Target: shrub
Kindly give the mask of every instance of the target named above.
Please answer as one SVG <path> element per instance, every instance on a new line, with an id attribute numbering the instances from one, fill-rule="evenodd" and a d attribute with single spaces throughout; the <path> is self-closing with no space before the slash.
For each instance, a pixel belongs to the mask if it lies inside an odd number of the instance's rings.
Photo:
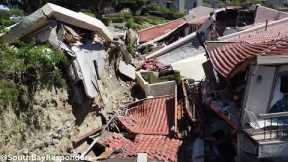
<path id="1" fill-rule="evenodd" d="M 141 29 L 142 25 L 137 23 L 137 21 L 136 23 L 134 18 L 130 18 L 127 20 L 126 27 L 128 28 L 137 29 L 135 30 Z"/>
<path id="2" fill-rule="evenodd" d="M 10 104 L 14 105 L 17 101 L 18 96 L 19 92 L 15 83 L 11 81 L 7 80 L 5 80 L 1 79 L 0 82 L 0 101 L 1 105 L 6 107 L 7 106 Z"/>
<path id="3" fill-rule="evenodd" d="M 46 87 L 48 88 L 55 84 L 63 83 L 61 76 L 61 71 L 59 67 L 64 64 L 68 64 L 68 61 L 65 55 L 61 52 L 53 49 L 46 45 L 36 45 L 33 43 L 29 44 L 21 42 L 17 42 L 14 46 L 0 45 L 0 74 L 1 78 L 4 78 L 25 83 L 25 82 L 29 82 L 38 85 L 39 82 L 41 87 Z M 63 86 L 62 84 L 58 86 Z"/>
<path id="4" fill-rule="evenodd" d="M 12 17 L 22 17 L 24 15 L 22 10 L 16 9 L 11 9 L 8 11 L 4 10 L 0 10 L 0 29 L 4 30 L 2 29 L 5 27 L 10 26 L 14 24 L 15 22 L 16 24 L 17 19 L 12 19 Z"/>

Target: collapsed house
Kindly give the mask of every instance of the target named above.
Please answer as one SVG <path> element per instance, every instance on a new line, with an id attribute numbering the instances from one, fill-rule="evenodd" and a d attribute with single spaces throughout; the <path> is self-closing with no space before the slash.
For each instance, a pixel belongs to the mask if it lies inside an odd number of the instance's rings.
<path id="1" fill-rule="evenodd" d="M 185 20 L 191 24 L 194 22 L 202 22 L 200 23 L 194 23 L 194 27 L 190 31 L 191 33 L 172 42 L 158 48 L 145 56 L 146 59 L 155 59 L 165 65 L 171 65 L 173 69 L 181 72 L 185 77 L 192 78 L 196 80 L 200 80 L 204 79 L 204 72 L 201 65 L 206 61 L 205 54 L 205 47 L 203 47 L 203 42 L 216 40 L 223 41 L 221 40 L 229 41 L 228 37 L 236 37 L 237 33 L 250 31 L 264 25 L 268 20 L 268 24 L 278 20 L 282 20 L 283 18 L 287 17 L 287 13 L 268 8 L 260 5 L 254 5 L 254 6 L 242 9 L 243 8 L 235 8 L 215 9 L 215 10 L 205 7 L 200 6 L 193 9 L 189 15 L 185 16 Z M 193 65 L 193 69 L 187 67 Z M 157 37 L 157 34 L 153 34 L 154 37 Z M 148 29 L 153 30 L 153 27 Z M 165 29 L 160 31 L 166 31 Z"/>
<path id="2" fill-rule="evenodd" d="M 255 27 L 260 24 L 266 23 L 266 20 L 271 21 L 279 20 L 288 15 L 286 13 L 264 7 L 260 5 L 256 5 L 247 9 L 237 8 L 213 9 L 201 6 L 194 8 L 189 15 L 185 16 L 184 18 L 173 21 L 166 24 L 160 25 L 139 31 L 139 48 L 150 44 L 156 47 L 145 56 L 146 59 L 156 59 L 163 64 L 168 65 L 175 64 L 179 65 L 181 61 L 187 59 L 191 61 L 191 57 L 197 57 L 196 60 L 203 60 L 206 58 L 202 55 L 206 52 L 202 44 L 206 41 L 221 40 L 223 35 L 231 36 L 231 34 Z M 186 68 L 177 66 L 177 68 L 185 73 Z M 163 40 L 167 42 L 162 45 Z M 185 25 L 185 21 L 189 26 Z M 182 34 L 178 33 L 182 30 Z M 193 73 L 193 70 L 188 72 Z M 170 39 L 171 36 L 174 39 Z M 200 62 L 204 64 L 204 61 Z M 191 77 L 191 75 L 185 75 Z M 173 40 L 171 41 L 166 41 L 167 40 Z"/>
<path id="3" fill-rule="evenodd" d="M 285 12 L 279 11 L 274 9 L 268 8 L 264 6 L 259 6 L 258 4 L 255 16 L 254 24 L 265 23 L 263 22 L 270 21 L 274 21 L 279 20 L 285 18 L 287 18 L 288 16 L 288 14 Z"/>
<path id="4" fill-rule="evenodd" d="M 73 142 L 75 150 L 89 139 L 94 141 L 82 152 L 75 151 L 76 154 L 80 153 L 81 157 L 90 157 L 91 152 L 95 153 L 92 159 L 103 159 L 112 158 L 121 159 L 132 156 L 137 157 L 140 152 L 146 153 L 149 159 L 163 161 L 180 161 L 183 144 L 190 135 L 190 132 L 197 121 L 197 115 L 193 106 L 197 100 L 191 97 L 190 91 L 186 88 L 194 83 L 185 82 L 178 79 L 179 77 L 178 73 L 171 79 L 169 75 L 174 72 L 169 71 L 159 75 L 155 82 L 161 81 L 174 80 L 170 87 L 173 89 L 165 94 L 155 94 L 151 91 L 147 94 L 145 99 L 129 104 L 125 107 L 121 108 L 103 128 L 93 130 L 93 132 Z M 85 107 L 87 100 L 97 101 L 101 102 L 101 88 L 99 84 L 103 71 L 106 55 L 105 46 L 112 42 L 113 37 L 102 22 L 96 19 L 83 14 L 72 11 L 53 4 L 48 3 L 10 28 L 9 31 L 0 37 L 0 41 L 4 43 L 12 43 L 20 39 L 28 41 L 34 39 L 39 43 L 49 43 L 52 47 L 62 50 L 72 62 L 68 69 L 71 80 L 73 91 L 73 99 L 81 107 Z M 128 67 L 121 61 L 119 67 L 123 73 L 128 75 L 132 73 Z M 163 145 L 164 148 L 151 147 L 146 144 Z M 194 143 L 190 141 L 187 147 L 192 147 Z M 173 150 L 167 149 L 166 146 L 173 147 Z M 159 89 L 155 89 L 154 92 L 159 91 Z"/>
<path id="5" fill-rule="evenodd" d="M 218 9 L 214 9 L 202 6 L 197 7 L 192 9 L 189 14 L 179 19 L 163 24 L 158 25 L 145 29 L 138 31 L 139 39 L 139 45 L 138 49 L 139 49 L 141 53 L 147 54 L 154 56 L 159 54 L 157 53 L 162 53 L 164 48 L 165 50 L 176 44 L 176 42 L 187 37 L 186 39 L 191 35 L 198 33 L 199 43 L 197 39 L 196 39 L 194 47 L 200 46 L 206 40 L 216 40 L 220 36 L 226 35 L 246 29 L 255 24 L 261 23 L 265 22 L 264 19 L 272 20 L 278 20 L 284 18 L 287 14 L 279 11 L 264 7 L 260 5 L 256 5 L 250 8 L 230 7 L 222 8 Z M 266 19 L 264 15 L 270 15 Z"/>
<path id="6" fill-rule="evenodd" d="M 260 6 L 256 6 L 256 8 L 249 10 L 239 10 L 231 9 L 235 11 L 224 10 L 225 14 L 221 10 L 217 11 L 216 20 L 210 18 L 211 21 L 206 22 L 198 31 L 176 41 L 146 56 L 149 62 L 154 59 L 163 64 L 170 64 L 174 70 L 179 70 L 181 74 L 188 73 L 184 75 L 197 81 L 205 80 L 199 86 L 201 90 L 203 108 L 206 107 L 205 111 L 211 112 L 220 119 L 220 123 L 224 121 L 226 125 L 223 132 L 221 126 L 216 122 L 211 121 L 204 124 L 204 137 L 207 136 L 223 142 L 230 151 L 223 151 L 223 148 L 218 148 L 219 144 L 211 146 L 219 152 L 214 153 L 217 160 L 219 157 L 224 161 L 229 161 L 233 159 L 237 156 L 241 161 L 249 161 L 263 159 L 280 159 L 287 156 L 283 153 L 287 150 L 287 146 L 285 122 L 286 114 L 285 110 L 275 110 L 270 107 L 284 95 L 277 95 L 280 93 L 285 93 L 285 88 L 280 91 L 281 87 L 285 87 L 285 75 L 286 45 L 287 33 L 285 28 L 287 22 L 286 13 Z M 218 36 L 225 35 L 216 39 L 219 41 L 207 41 L 200 51 L 195 51 L 195 45 L 189 45 L 195 40 L 200 42 L 199 33 L 210 33 L 216 31 Z M 227 16 L 231 15 L 231 12 L 236 12 L 234 20 L 238 20 L 230 24 L 235 30 L 224 33 L 225 30 L 229 29 L 229 24 L 223 24 L 221 30 L 221 21 L 223 22 Z M 168 81 L 164 87 L 169 87 Z M 274 92 L 275 87 L 280 92 Z M 155 63 L 155 67 L 162 67 Z M 188 72 L 187 68 L 194 68 Z M 205 52 L 208 59 L 206 62 Z M 206 119 L 205 115 L 200 117 Z M 278 96 L 277 100 L 273 95 Z M 269 88 L 264 90 L 267 85 Z M 283 85 L 280 84 L 282 79 Z M 200 111 L 199 106 L 197 111 Z M 210 145 L 209 139 L 207 142 Z"/>
<path id="7" fill-rule="evenodd" d="M 174 95 L 158 96 L 142 99 L 136 102 L 130 103 L 125 106 L 120 108 L 112 118 L 108 122 L 106 126 L 101 129 L 102 133 L 98 135 L 84 152 L 80 152 L 81 156 L 85 157 L 90 161 L 96 160 L 113 161 L 128 161 L 137 159 L 141 159 L 145 161 L 162 161 L 166 162 L 183 161 L 194 161 L 198 156 L 202 156 L 204 153 L 202 140 L 197 143 L 194 142 L 191 137 L 191 132 L 196 128 L 196 124 L 198 122 L 198 115 L 195 110 L 198 104 L 197 94 L 191 94 L 197 91 L 191 91 L 191 87 L 196 88 L 193 82 L 183 80 L 179 85 L 179 89 Z M 92 134 L 87 134 L 85 138 L 89 138 Z M 76 146 L 80 145 L 85 141 L 80 141 Z M 198 158 L 201 162 L 204 158 Z M 203 150 L 195 151 L 199 148 Z"/>
<path id="8" fill-rule="evenodd" d="M 108 161 L 136 161 L 185 161 L 202 162 L 206 159 L 228 161 L 234 159 L 234 146 L 237 145 L 238 156 L 241 161 L 248 161 L 284 157 L 288 146 L 286 122 L 287 113 L 283 106 L 274 106 L 288 91 L 287 84 L 287 51 L 288 47 L 287 14 L 260 6 L 250 10 L 241 10 L 233 8 L 214 10 L 200 6 L 192 10 L 190 15 L 180 19 L 139 31 L 139 48 L 152 45 L 156 47 L 147 56 L 141 69 L 135 74 L 135 68 L 123 62 L 118 63 L 122 73 L 137 82 L 144 94 L 143 98 L 135 102 L 125 104 L 117 110 L 103 127 L 92 131 L 73 142 L 74 153 L 91 161 L 99 160 Z M 35 38 L 38 43 L 48 42 L 55 48 L 62 50 L 72 61 L 69 71 L 74 91 L 74 99 L 80 106 L 87 100 L 101 100 L 100 83 L 106 56 L 105 45 L 112 42 L 113 37 L 101 21 L 81 13 L 77 13 L 52 4 L 47 4 L 11 28 L 10 31 L 0 37 L 1 42 L 12 43 L 19 39 L 26 39 Z M 211 112 L 229 126 L 223 132 L 216 121 L 209 121 L 210 114 L 205 112 Z M 85 143 L 89 145 L 82 152 L 76 149 Z M 235 27 L 234 34 L 224 31 L 231 27 Z M 213 152 L 213 158 L 205 150 L 207 145 L 208 150 Z M 228 145 L 228 151 L 219 147 Z M 116 50 L 122 49 L 121 45 Z"/>
<path id="9" fill-rule="evenodd" d="M 35 38 L 36 41 L 40 43 L 48 42 L 52 46 L 57 49 L 62 50 L 72 61 L 69 70 L 69 74 L 71 78 L 74 91 L 74 101 L 80 105 L 88 100 L 92 100 L 100 96 L 99 85 L 98 83 L 102 76 L 106 55 L 105 48 L 105 44 L 109 44 L 113 40 L 113 36 L 110 33 L 105 25 L 101 21 L 82 13 L 78 13 L 56 5 L 49 3 L 28 16 L 23 18 L 20 22 L 9 28 L 9 31 L 0 37 L 0 41 L 4 43 L 12 43 L 20 39 L 28 39 Z"/>
<path id="10" fill-rule="evenodd" d="M 134 156 L 138 153 L 144 152 L 149 155 L 149 159 L 153 160 L 168 161 L 177 161 L 177 153 L 181 145 L 182 141 L 173 137 L 177 130 L 178 130 L 177 125 L 176 107 L 175 98 L 171 97 L 158 97 L 160 98 L 147 99 L 138 102 L 128 106 L 128 108 L 123 116 L 118 117 L 121 124 L 126 129 L 132 134 L 136 134 L 135 139 L 130 141 L 120 136 L 120 140 L 124 140 L 123 142 L 115 142 L 115 140 L 107 140 L 112 138 L 108 136 L 104 137 L 104 143 L 113 148 L 126 149 L 122 152 L 114 156 L 119 157 L 123 157 Z M 163 149 L 161 146 L 168 147 Z M 172 147 L 173 145 L 173 149 L 169 149 L 167 148 Z M 117 143 L 118 146 L 114 144 Z"/>
<path id="11" fill-rule="evenodd" d="M 150 54 L 156 52 L 180 39 L 185 37 L 201 28 L 202 25 L 206 23 L 213 12 L 213 10 L 214 9 L 206 7 L 200 6 L 193 9 L 190 14 L 184 17 L 167 23 L 154 26 L 153 26 L 149 28 L 138 31 L 139 41 L 138 40 L 139 45 L 138 48 L 140 52 L 145 54 L 150 53 Z"/>
<path id="12" fill-rule="evenodd" d="M 253 5 L 247 8 L 230 8 L 223 10 L 223 9 L 217 13 L 216 18 L 216 28 L 217 32 L 220 37 L 227 35 L 228 35 L 248 29 L 253 28 L 253 26 L 261 24 L 272 21 L 280 20 L 287 17 L 288 15 L 286 12 L 279 11 L 274 9 L 268 8 L 264 6 L 258 5 Z"/>
<path id="13" fill-rule="evenodd" d="M 244 15 L 248 16 L 247 24 L 243 23 L 239 25 L 231 24 L 238 29 L 231 34 L 218 38 L 218 41 L 207 41 L 202 47 L 201 45 L 207 38 L 202 40 L 200 32 L 205 36 L 213 36 L 213 32 L 217 32 L 217 18 L 210 17 L 196 31 L 165 46 L 146 56 L 146 60 L 141 68 L 146 70 L 136 73 L 136 80 L 143 90 L 146 98 L 123 107 L 115 116 L 109 126 L 110 133 L 92 142 L 97 149 L 101 146 L 103 151 L 99 153 L 96 159 L 102 159 L 104 155 L 117 161 L 121 159 L 128 161 L 127 157 L 137 157 L 137 161 L 143 160 L 148 161 L 152 160 L 161 161 L 202 161 L 206 160 L 233 161 L 236 156 L 242 161 L 250 161 L 262 159 L 278 159 L 286 156 L 287 144 L 287 136 L 285 124 L 287 113 L 280 106 L 272 107 L 286 91 L 285 69 L 287 62 L 287 39 L 285 26 L 287 19 L 271 16 L 271 22 L 259 19 L 254 8 L 253 12 L 247 11 L 236 12 L 239 21 L 246 21 Z M 146 29 L 148 33 L 160 30 L 164 37 L 172 33 L 160 29 L 174 28 L 168 25 L 164 27 Z M 184 80 L 178 75 L 183 73 L 185 65 L 189 68 L 194 67 L 187 75 L 192 80 Z M 145 35 L 148 41 L 158 40 L 155 34 Z M 199 51 L 195 52 L 195 44 L 190 45 L 194 40 L 200 44 Z M 182 26 L 179 20 L 169 23 L 171 24 Z M 172 64 L 172 72 L 164 64 Z M 228 16 L 231 11 L 219 14 Z M 209 115 L 217 116 L 217 120 Z M 264 9 L 260 6 L 258 12 Z M 272 11 L 272 15 L 277 12 Z"/>
<path id="14" fill-rule="evenodd" d="M 203 102 L 206 107 L 229 125 L 231 133 L 237 132 L 238 139 L 234 139 L 237 146 L 238 158 L 242 161 L 258 161 L 259 159 L 282 160 L 286 158 L 287 144 L 287 129 L 285 125 L 286 115 L 286 109 L 281 109 L 278 104 L 281 99 L 286 93 L 286 88 L 287 83 L 285 79 L 287 62 L 287 31 L 284 26 L 287 26 L 287 18 L 258 25 L 243 31 L 219 38 L 220 41 L 211 41 L 206 42 L 208 61 L 204 67 L 206 78 L 202 90 L 202 95 Z"/>

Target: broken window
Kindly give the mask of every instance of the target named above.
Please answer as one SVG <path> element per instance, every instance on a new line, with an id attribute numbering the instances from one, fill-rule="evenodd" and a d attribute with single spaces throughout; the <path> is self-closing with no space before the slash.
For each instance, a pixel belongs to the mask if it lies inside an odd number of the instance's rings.
<path id="1" fill-rule="evenodd" d="M 282 74 L 280 74 L 277 78 L 275 84 L 275 86 L 273 94 L 270 108 L 269 112 L 271 113 L 276 112 L 283 112 L 288 110 L 287 98 L 288 90 L 288 74 L 286 73 Z"/>

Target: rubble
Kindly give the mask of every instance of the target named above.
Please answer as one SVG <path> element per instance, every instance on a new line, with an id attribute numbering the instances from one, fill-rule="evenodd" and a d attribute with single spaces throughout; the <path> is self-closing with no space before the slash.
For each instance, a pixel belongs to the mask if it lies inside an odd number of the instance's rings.
<path id="1" fill-rule="evenodd" d="M 91 137 L 91 136 L 96 134 L 98 133 L 103 129 L 101 128 L 97 128 L 95 129 L 94 129 L 84 135 L 81 136 L 76 138 L 76 140 L 72 141 L 73 148 L 79 147 L 79 146 L 85 142 L 86 142 L 87 139 Z"/>
<path id="2" fill-rule="evenodd" d="M 148 49 L 149 55 L 145 58 L 151 58 L 155 56 L 162 55 L 160 54 L 168 51 L 172 48 L 176 49 L 175 48 L 179 47 L 181 43 L 190 41 L 191 37 L 196 37 L 196 31 L 198 30 L 208 22 L 209 22 L 210 16 L 213 15 L 213 9 L 200 6 L 193 9 L 191 13 L 183 18 L 178 19 L 164 24 L 162 24 L 138 31 L 139 39 L 139 44 L 138 48 L 139 50 L 144 48 L 144 51 Z"/>
<path id="3" fill-rule="evenodd" d="M 113 133 L 112 138 L 107 137 L 103 143 L 107 144 L 111 147 L 117 149 L 123 149 L 123 153 L 117 154 L 116 156 L 120 158 L 122 157 L 137 156 L 137 153 L 141 152 L 145 152 L 149 155 L 149 159 L 153 160 L 168 161 L 177 161 L 177 157 L 178 150 L 182 143 L 181 141 L 176 139 L 172 139 L 168 137 L 163 136 L 147 135 L 142 135 L 140 134 L 135 137 L 134 141 L 130 141 L 118 134 L 114 134 Z"/>
<path id="4" fill-rule="evenodd" d="M 130 64 L 126 64 L 125 62 L 120 60 L 119 66 L 118 68 L 120 73 L 133 80 L 135 80 L 136 77 L 135 72 L 136 74 L 135 70 L 135 67 Z"/>
<path id="5" fill-rule="evenodd" d="M 193 57 L 199 55 L 197 54 L 202 54 L 206 51 L 205 50 L 202 46 L 202 44 L 205 40 L 214 39 L 215 27 L 214 23 L 215 19 L 214 17 L 218 12 L 219 11 L 215 11 L 210 17 L 206 17 L 208 18 L 196 28 L 193 28 L 192 32 L 182 38 L 180 38 L 164 47 L 151 53 L 144 57 L 147 59 L 156 59 L 160 62 L 167 65 L 172 64 L 176 62 L 180 62 L 182 60 L 190 58 L 188 57 Z"/>
<path id="6" fill-rule="evenodd" d="M 128 45 L 129 44 L 133 45 L 137 45 L 139 41 L 138 35 L 137 32 L 132 29 L 128 29 L 128 31 L 126 33 L 126 37 L 125 41 L 127 42 L 124 42 Z"/>
<path id="7" fill-rule="evenodd" d="M 25 18 L 19 23 L 12 27 L 9 32 L 0 37 L 1 42 L 11 43 L 26 36 L 35 37 L 41 42 L 48 42 L 55 48 L 62 50 L 73 60 L 70 66 L 70 76 L 73 81 L 74 90 L 76 102 L 80 105 L 84 103 L 87 96 L 89 100 L 101 96 L 98 81 L 103 74 L 105 54 L 104 43 L 111 42 L 113 38 L 104 24 L 98 20 L 82 13 L 78 13 L 49 3 L 44 6 Z M 81 94 L 81 89 L 82 87 L 77 84 L 80 80 L 86 94 Z M 94 33 L 105 40 L 103 42 L 101 38 L 96 40 L 95 39 Z M 68 27 L 66 24 L 72 25 Z M 55 30 L 60 27 L 60 30 Z M 81 33 L 82 37 L 77 32 Z M 52 18 L 55 20 L 50 20 Z M 92 38 L 89 37 L 90 34 Z"/>
<path id="8" fill-rule="evenodd" d="M 269 95 L 280 90 L 269 87 L 273 84 L 277 84 L 274 76 L 277 72 L 273 70 L 286 64 L 285 58 L 287 45 L 286 40 L 286 30 L 281 26 L 285 26 L 287 17 L 283 19 L 264 24 L 255 24 L 255 26 L 239 32 L 219 38 L 220 41 L 210 41 L 206 43 L 208 58 L 217 74 L 209 74 L 210 80 L 207 80 L 202 89 L 203 103 L 220 118 L 233 129 L 228 129 L 232 134 L 239 130 L 237 134 L 239 137 L 237 141 L 238 157 L 240 161 L 247 161 L 263 159 L 272 159 L 284 157 L 286 155 L 281 154 L 279 150 L 281 149 L 285 150 L 285 146 L 278 148 L 281 142 L 285 143 L 285 137 L 277 136 L 272 132 L 279 131 L 279 125 L 275 127 L 276 123 L 270 122 L 268 120 L 280 122 L 279 118 L 286 116 L 285 113 L 276 115 L 271 112 L 273 104 L 271 100 L 275 103 L 275 99 Z M 280 143 L 273 143 L 280 138 L 282 139 Z M 265 135 L 269 132 L 269 136 Z M 281 57 L 284 60 L 280 61 Z M 211 69 L 211 66 L 206 67 Z"/>
<path id="9" fill-rule="evenodd" d="M 190 42 L 191 39 L 196 38 L 197 33 L 195 32 L 193 33 L 192 33 L 184 38 L 177 41 L 159 50 L 154 53 L 150 54 L 147 56 L 145 57 L 149 59 L 150 58 L 156 57 L 160 55 L 162 55 L 166 53 L 172 49 L 172 50 L 182 45 L 183 44 L 187 43 L 185 42 Z"/>
<path id="10" fill-rule="evenodd" d="M 287 35 L 287 30 L 285 27 L 287 22 L 287 18 L 285 18 L 280 20 L 268 22 L 268 24 L 258 24 L 248 29 L 225 36 L 218 38 L 219 41 L 226 42 L 237 42 L 244 41 L 250 43 L 254 43 L 268 41 L 274 39 L 278 39 L 282 37 L 286 37 Z"/>
<path id="11" fill-rule="evenodd" d="M 176 131 L 177 125 L 175 122 L 176 103 L 175 98 L 171 97 L 157 97 L 159 98 L 154 98 L 141 100 L 131 104 L 123 117 L 118 117 L 120 122 L 129 132 L 137 134 L 156 135 L 168 135 Z"/>
<path id="12" fill-rule="evenodd" d="M 143 64 L 141 68 L 141 69 L 146 70 L 153 71 L 157 71 L 164 70 L 166 68 L 164 64 L 162 64 L 158 61 L 154 59 L 146 59 Z"/>
<path id="13" fill-rule="evenodd" d="M 126 32 L 126 39 L 113 39 L 107 28 L 99 20 L 60 7 L 52 4 L 47 4 L 14 27 L 6 34 L 0 37 L 2 41 L 12 42 L 23 37 L 36 37 L 38 42 L 49 42 L 54 48 L 61 49 L 72 60 L 69 69 L 74 95 L 74 100 L 80 108 L 89 107 L 94 107 L 97 115 L 102 115 L 103 125 L 97 127 L 76 137 L 72 142 L 74 155 L 79 154 L 82 158 L 86 157 L 90 161 L 114 161 L 128 160 L 146 161 L 183 162 L 224 161 L 233 161 L 236 157 L 243 161 L 276 158 L 284 156 L 287 149 L 287 114 L 286 109 L 279 105 L 279 100 L 285 99 L 287 91 L 288 38 L 286 29 L 288 17 L 286 13 L 280 12 L 261 6 L 249 8 L 226 8 L 214 10 L 210 8 L 198 7 L 186 17 L 136 32 L 130 29 Z M 110 89 L 109 94 L 104 94 L 102 89 L 104 85 L 100 84 L 106 73 L 105 69 L 106 61 L 114 65 L 115 75 L 124 76 L 108 84 L 117 84 L 122 79 L 127 81 L 121 85 L 127 85 L 132 90 L 137 86 L 136 93 L 145 92 L 144 98 L 134 98 L 128 102 L 119 102 L 115 110 L 105 114 L 99 110 L 106 107 L 114 101 L 107 96 L 112 94 L 115 89 Z M 131 52 L 131 48 L 141 48 L 153 45 L 152 53 L 143 53 L 143 57 Z M 61 131 L 50 135 L 52 140 L 61 138 Z M 235 26 L 235 33 L 227 35 L 227 27 Z M 135 65 L 135 57 L 141 61 L 140 67 Z M 263 18 L 260 13 L 269 14 Z M 27 24 L 31 25 L 31 29 L 26 29 Z M 21 31 L 24 26 L 25 30 Z"/>
<path id="14" fill-rule="evenodd" d="M 96 19 L 82 13 L 78 13 L 53 4 L 49 3 L 44 6 L 30 15 L 30 16 L 26 17 L 19 23 L 15 26 L 12 27 L 8 33 L 2 36 L 0 40 L 3 42 L 7 43 L 11 43 L 21 38 L 26 35 L 36 31 L 43 27 L 47 25 L 49 21 L 49 19 L 55 19 L 61 22 L 91 31 L 99 33 L 106 41 L 112 41 L 113 37 L 108 30 L 104 24 L 100 21 Z"/>
<path id="15" fill-rule="evenodd" d="M 265 23 L 267 21 L 274 21 L 283 19 L 288 17 L 288 14 L 285 12 L 280 11 L 270 8 L 264 6 L 258 5 L 256 10 L 256 14 L 254 24 Z"/>
<path id="16" fill-rule="evenodd" d="M 145 93 L 146 98 L 121 108 L 121 113 L 117 115 L 118 122 L 117 127 L 113 126 L 116 133 L 103 137 L 103 142 L 106 147 L 113 147 L 116 151 L 109 157 L 119 159 L 131 156 L 138 156 L 138 153 L 146 153 L 149 159 L 168 161 L 188 161 L 203 161 L 207 159 L 227 161 L 233 161 L 236 155 L 236 145 L 240 154 L 236 157 L 243 160 L 246 151 L 257 156 L 256 158 L 267 158 L 283 156 L 277 151 L 265 154 L 265 149 L 273 149 L 281 144 L 271 144 L 272 140 L 283 137 L 271 132 L 280 131 L 278 127 L 273 129 L 269 127 L 276 123 L 272 121 L 272 116 L 276 118 L 286 116 L 286 113 L 267 114 L 263 107 L 268 107 L 268 101 L 272 91 L 271 86 L 266 90 L 260 90 L 260 85 L 255 85 L 258 79 L 261 84 L 272 85 L 275 72 L 275 66 L 281 66 L 286 63 L 286 32 L 281 26 L 285 26 L 286 18 L 263 24 L 259 22 L 259 14 L 263 8 L 259 5 L 257 10 L 232 8 L 218 10 L 206 17 L 191 21 L 191 25 L 197 20 L 201 26 L 195 27 L 195 31 L 185 36 L 170 42 L 163 48 L 158 41 L 173 35 L 178 26 L 159 37 L 142 34 L 147 31 L 151 32 L 159 30 L 165 26 L 153 27 L 140 32 L 140 47 L 148 43 L 159 45 L 160 49 L 145 56 L 146 59 L 136 74 L 136 81 Z M 223 23 L 223 17 L 235 13 L 239 16 L 239 21 L 232 22 L 241 26 L 247 26 L 234 33 L 217 39 L 218 35 L 223 35 L 220 30 L 223 26 L 227 27 L 232 24 Z M 168 78 L 161 80 L 162 73 L 170 67 L 174 70 L 179 70 L 181 77 Z M 168 146 L 175 141 L 173 148 L 168 155 L 161 146 Z M 204 149 L 207 145 L 212 147 L 208 149 L 212 156 L 207 158 Z M 189 158 L 175 152 L 180 151 L 185 155 L 189 150 L 193 157 Z M 252 22 L 250 18 L 253 11 L 257 16 Z M 270 139 L 269 148 L 262 140 Z M 240 135 L 240 141 L 235 140 L 236 135 Z M 247 23 L 240 18 L 247 16 Z M 252 75 L 257 72 L 261 77 Z M 172 99 L 171 103 L 163 99 Z M 241 106 L 241 101 L 248 105 Z M 272 134 L 269 138 L 265 132 Z M 148 39 L 143 42 L 145 35 Z M 247 122 L 251 125 L 247 129 Z M 273 33 L 280 30 L 284 32 Z M 278 124 L 283 125 L 278 119 Z M 154 142 L 149 143 L 152 138 Z M 154 146 L 155 142 L 159 147 Z M 256 96 L 260 98 L 254 100 Z M 265 129 L 264 131 L 256 129 Z M 281 149 L 285 149 L 284 145 Z"/>

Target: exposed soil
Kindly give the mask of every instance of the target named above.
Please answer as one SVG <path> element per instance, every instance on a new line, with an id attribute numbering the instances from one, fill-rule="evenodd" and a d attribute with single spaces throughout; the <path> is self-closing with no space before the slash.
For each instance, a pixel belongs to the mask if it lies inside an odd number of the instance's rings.
<path id="1" fill-rule="evenodd" d="M 75 121 L 77 118 L 69 101 L 69 97 L 67 88 L 52 88 L 52 90 L 44 89 L 37 91 L 34 97 L 33 107 L 30 110 L 21 112 L 15 112 L 15 110 L 10 107 L 6 108 L 7 110 L 2 113 L 0 117 L 0 154 L 25 155 L 33 154 L 42 155 L 67 155 L 72 153 L 72 140 L 89 131 L 102 126 L 102 121 L 96 111 L 92 111 L 86 114 L 79 126 Z M 131 101 L 130 89 L 130 85 L 126 82 L 117 79 L 113 69 L 107 66 L 106 67 L 106 73 L 102 76 L 100 85 L 103 99 L 103 103 L 98 103 L 104 107 L 101 112 L 104 113 L 104 116 L 112 112 L 125 103 L 125 101 Z M 27 118 L 28 114 L 33 117 Z"/>

